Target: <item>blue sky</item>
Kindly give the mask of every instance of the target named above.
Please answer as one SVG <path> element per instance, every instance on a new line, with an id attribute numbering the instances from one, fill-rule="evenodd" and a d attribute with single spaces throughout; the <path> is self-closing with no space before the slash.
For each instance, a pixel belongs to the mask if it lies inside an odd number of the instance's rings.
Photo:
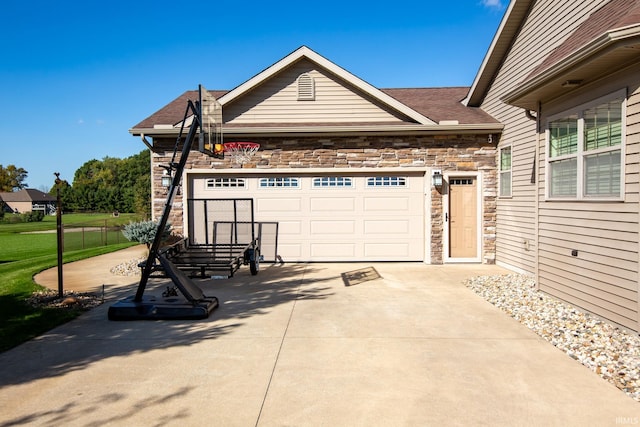
<path id="1" fill-rule="evenodd" d="M 209 89 L 232 89 L 279 60 L 302 45 L 306 45 L 321 55 L 378 88 L 470 86 L 503 16 L 507 0 L 464 0 L 444 2 L 410 1 L 399 3 L 375 1 L 326 0 L 322 2 L 220 2 L 195 0 L 188 2 L 134 0 L 105 2 L 68 0 L 36 0 L 27 2 L 4 2 L 0 17 L 0 164 L 21 166 L 28 171 L 28 187 L 47 190 L 53 185 L 55 171 L 71 183 L 76 170 L 87 161 L 107 157 L 127 157 L 144 150 L 143 142 L 127 133 L 130 128 L 184 92 L 202 84 Z"/>

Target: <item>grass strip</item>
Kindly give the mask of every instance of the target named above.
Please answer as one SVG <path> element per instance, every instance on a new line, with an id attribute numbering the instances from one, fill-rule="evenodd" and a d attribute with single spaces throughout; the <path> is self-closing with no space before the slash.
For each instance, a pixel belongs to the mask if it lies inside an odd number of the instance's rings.
<path id="1" fill-rule="evenodd" d="M 34 308 L 27 303 L 27 299 L 31 296 L 33 292 L 46 289 L 33 281 L 33 277 L 40 272 L 57 265 L 57 254 L 43 255 L 17 261 L 7 262 L 0 264 L 0 329 L 0 353 L 14 347 L 78 316 L 82 311 L 75 308 Z M 75 261 L 111 252 L 135 245 L 136 243 L 129 242 L 65 253 L 63 257 L 64 263 Z"/>

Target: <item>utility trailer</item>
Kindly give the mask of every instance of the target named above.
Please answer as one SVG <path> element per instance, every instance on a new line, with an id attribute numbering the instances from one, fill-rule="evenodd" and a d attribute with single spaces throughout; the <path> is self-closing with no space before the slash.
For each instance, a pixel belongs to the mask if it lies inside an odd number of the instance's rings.
<path id="1" fill-rule="evenodd" d="M 243 265 L 249 265 L 251 275 L 257 275 L 259 270 L 260 258 L 259 239 L 256 238 L 249 243 L 208 244 L 190 245 L 188 239 L 184 239 L 166 249 L 165 256 L 179 269 L 189 273 L 189 275 L 204 278 L 222 273 L 228 277 L 233 277 L 234 273 Z"/>

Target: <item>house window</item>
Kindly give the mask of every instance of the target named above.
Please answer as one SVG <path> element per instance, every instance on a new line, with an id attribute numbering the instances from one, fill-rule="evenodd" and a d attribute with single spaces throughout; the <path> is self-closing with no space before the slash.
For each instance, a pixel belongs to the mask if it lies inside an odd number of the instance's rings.
<path id="1" fill-rule="evenodd" d="M 206 189 L 225 188 L 245 188 L 245 179 L 241 178 L 212 178 L 206 180 Z"/>
<path id="2" fill-rule="evenodd" d="M 499 174 L 499 187 L 500 191 L 499 196 L 502 197 L 512 197 L 512 150 L 511 146 L 507 146 L 500 149 L 500 161 L 499 165 L 500 169 Z"/>
<path id="3" fill-rule="evenodd" d="M 624 94 L 619 92 L 607 99 L 601 99 L 550 120 L 547 129 L 547 171 L 548 175 L 547 194 L 549 198 L 585 200 L 622 197 L 622 181 L 623 177 L 622 164 L 624 144 L 623 140 Z"/>
<path id="4" fill-rule="evenodd" d="M 331 176 L 327 177 L 319 177 L 313 178 L 313 187 L 316 188 L 339 187 L 352 187 L 352 178 L 348 177 L 342 177 Z"/>
<path id="5" fill-rule="evenodd" d="M 376 177 L 371 177 L 367 178 L 367 187 L 402 187 L 406 186 L 406 177 L 390 176 L 378 176 Z"/>
<path id="6" fill-rule="evenodd" d="M 259 188 L 299 188 L 299 179 L 294 177 L 270 177 L 268 178 L 261 178 L 259 182 Z"/>
<path id="7" fill-rule="evenodd" d="M 298 100 L 315 100 L 315 83 L 313 77 L 306 73 L 299 75 L 297 82 L 298 96 Z"/>

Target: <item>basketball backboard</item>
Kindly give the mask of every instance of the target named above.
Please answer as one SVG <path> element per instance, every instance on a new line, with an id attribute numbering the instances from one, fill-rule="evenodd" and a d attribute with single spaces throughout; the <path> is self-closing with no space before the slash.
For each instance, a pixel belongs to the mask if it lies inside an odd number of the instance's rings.
<path id="1" fill-rule="evenodd" d="M 224 151 L 222 135 L 222 107 L 215 97 L 201 85 L 199 85 L 199 120 L 201 127 L 199 137 L 199 151 L 205 154 L 218 158 L 224 158 Z"/>

